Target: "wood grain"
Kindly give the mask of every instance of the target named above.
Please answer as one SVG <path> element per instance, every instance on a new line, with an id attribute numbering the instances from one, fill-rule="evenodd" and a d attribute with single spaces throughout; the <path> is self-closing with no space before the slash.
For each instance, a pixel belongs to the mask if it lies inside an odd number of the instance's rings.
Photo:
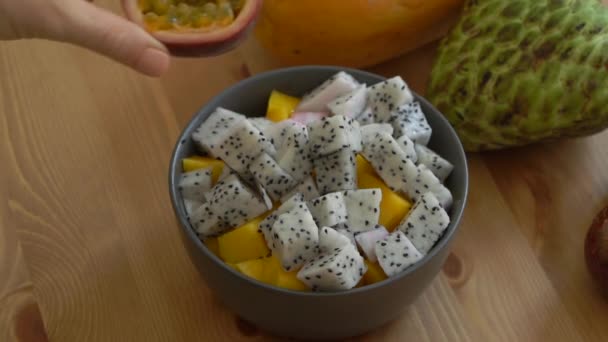
<path id="1" fill-rule="evenodd" d="M 211 59 L 176 59 L 170 73 L 159 80 L 142 77 L 122 66 L 80 48 L 42 41 L 0 43 L 0 184 L 0 341 L 256 341 L 279 340 L 245 323 L 223 307 L 202 282 L 183 249 L 169 201 L 166 179 L 170 151 L 181 128 L 209 98 L 241 79 L 276 65 L 257 50 L 252 39 L 234 52 Z M 398 320 L 353 341 L 561 341 L 604 341 L 608 339 L 608 302 L 600 297 L 584 267 L 582 253 L 584 234 L 595 212 L 608 202 L 608 180 L 604 176 L 608 132 L 588 138 L 501 152 L 469 155 L 470 198 L 462 226 L 442 272 L 418 300 Z M 385 75 L 402 74 L 414 89 L 423 94 L 436 47 L 432 43 L 414 52 L 370 69 Z M 117 3 L 101 2 L 116 11 Z"/>

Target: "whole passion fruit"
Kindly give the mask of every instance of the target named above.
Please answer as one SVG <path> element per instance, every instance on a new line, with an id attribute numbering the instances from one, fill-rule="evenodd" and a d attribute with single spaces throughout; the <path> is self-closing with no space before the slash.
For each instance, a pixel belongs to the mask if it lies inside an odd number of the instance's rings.
<path id="1" fill-rule="evenodd" d="M 608 295 L 608 206 L 600 211 L 594 219 L 588 231 L 585 242 L 585 258 L 588 269 L 592 276 L 604 291 Z"/>
<path id="2" fill-rule="evenodd" d="M 262 4 L 262 0 L 122 0 L 123 7 L 127 17 L 150 33 L 166 46 L 172 55 L 191 57 L 211 56 L 220 54 L 232 49 L 247 35 L 254 23 Z"/>

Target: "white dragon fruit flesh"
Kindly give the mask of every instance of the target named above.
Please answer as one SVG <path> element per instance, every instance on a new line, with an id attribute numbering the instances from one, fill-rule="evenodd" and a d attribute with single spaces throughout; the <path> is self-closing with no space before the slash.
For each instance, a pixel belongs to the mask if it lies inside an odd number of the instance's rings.
<path id="1" fill-rule="evenodd" d="M 342 115 L 348 117 L 355 118 L 359 116 L 363 111 L 366 106 L 367 100 L 367 90 L 365 84 L 361 84 L 353 91 L 339 97 L 330 102 L 327 106 L 331 112 L 335 115 Z"/>
<path id="2" fill-rule="evenodd" d="M 409 137 L 414 143 L 421 145 L 427 145 L 431 138 L 432 130 L 426 119 L 426 117 L 422 110 L 419 102 L 411 102 L 413 103 L 408 103 L 400 107 L 392 113 L 389 121 L 393 125 L 394 131 L 394 136 L 399 137 L 405 135 Z"/>
<path id="3" fill-rule="evenodd" d="M 391 113 L 401 105 L 412 102 L 414 99 L 413 95 L 405 82 L 399 75 L 373 85 L 368 90 L 368 102 L 371 107 L 374 117 L 374 122 L 388 122 L 391 116 Z"/>
<path id="4" fill-rule="evenodd" d="M 376 242 L 375 251 L 380 267 L 384 270 L 385 274 L 390 277 L 395 276 L 422 259 L 423 255 L 419 252 L 409 239 L 400 230 L 396 230 L 383 239 Z"/>
<path id="5" fill-rule="evenodd" d="M 362 154 L 365 158 L 373 167 L 376 172 L 393 191 L 401 191 L 405 188 L 407 180 L 405 179 L 408 174 L 415 174 L 416 165 L 411 161 L 395 140 L 390 134 L 384 132 L 378 133 L 372 138 L 364 142 Z"/>
<path id="6" fill-rule="evenodd" d="M 310 156 L 308 146 L 299 147 L 292 145 L 281 149 L 281 153 L 277 155 L 276 161 L 282 169 L 289 173 L 292 178 L 297 182 L 301 181 L 310 176 L 313 168 L 313 163 Z"/>
<path id="7" fill-rule="evenodd" d="M 225 136 L 213 146 L 211 148 L 214 155 L 221 159 L 232 169 L 240 174 L 245 173 L 253 160 L 260 154 L 264 152 L 274 156 L 277 152 L 272 144 L 258 129 L 253 126 L 249 120 L 241 120 L 233 124 Z"/>
<path id="8" fill-rule="evenodd" d="M 238 173 L 230 168 L 229 166 L 225 165 L 224 165 L 220 174 L 218 178 L 218 181 L 220 181 L 232 175 L 238 175 Z"/>
<path id="9" fill-rule="evenodd" d="M 274 125 L 274 122 L 264 117 L 252 117 L 247 119 L 252 123 L 252 125 L 255 127 L 260 131 L 268 138 L 270 138 L 267 133 L 266 131 Z"/>
<path id="10" fill-rule="evenodd" d="M 265 242 L 284 270 L 294 272 L 299 280 L 314 291 L 346 291 L 358 285 L 367 270 L 366 262 L 377 262 L 389 277 L 393 277 L 416 264 L 437 245 L 450 224 L 449 212 L 454 200 L 450 190 L 443 184 L 454 171 L 454 165 L 429 147 L 432 131 L 421 105 L 400 75 L 369 86 L 356 80 L 345 71 L 337 73 L 303 96 L 294 112 L 285 120 L 274 122 L 264 117 L 247 118 L 241 114 L 219 107 L 196 129 L 191 138 L 199 151 L 225 162 L 217 184 L 213 184 L 211 167 L 182 173 L 177 183 L 182 198 L 186 217 L 201 240 L 219 236 L 260 216 L 266 215 L 256 228 L 264 237 Z M 386 186 L 411 201 L 413 205 L 392 233 L 379 223 L 384 188 L 358 188 L 358 182 L 365 180 L 357 175 L 357 153 L 368 161 Z"/>
<path id="11" fill-rule="evenodd" d="M 274 205 L 273 201 L 268 194 L 268 192 L 259 184 L 254 181 L 252 185 L 258 192 L 263 202 L 267 208 L 272 208 Z M 250 183 L 244 182 L 247 184 L 252 184 Z"/>
<path id="12" fill-rule="evenodd" d="M 184 199 L 187 199 L 202 202 L 204 201 L 204 193 L 208 191 L 211 188 L 212 184 L 211 168 L 206 168 L 183 173 L 181 175 L 178 183 L 178 187 Z"/>
<path id="13" fill-rule="evenodd" d="M 322 112 L 327 110 L 327 104 L 336 98 L 355 90 L 359 84 L 351 75 L 343 71 L 340 71 L 329 78 L 320 85 L 303 96 L 295 111 L 298 112 Z"/>
<path id="14" fill-rule="evenodd" d="M 378 188 L 373 188 L 369 189 L 364 189 L 342 191 L 347 214 L 347 223 L 353 233 L 363 232 L 374 228 L 374 226 L 378 223 L 380 212 L 380 205 L 382 198 L 382 191 Z"/>
<path id="15" fill-rule="evenodd" d="M 418 156 L 417 151 L 415 147 L 415 143 L 406 135 L 404 135 L 400 137 L 396 139 L 396 140 L 398 144 L 405 153 L 408 159 L 415 163 L 418 161 Z"/>
<path id="16" fill-rule="evenodd" d="M 219 182 L 210 190 L 208 198 L 209 209 L 218 216 L 218 220 L 223 223 L 229 228 L 234 228 L 245 223 L 269 210 L 270 208 L 257 191 L 254 190 L 244 183 L 238 177 L 233 175 Z"/>
<path id="17" fill-rule="evenodd" d="M 213 212 L 210 203 L 204 203 L 193 211 L 189 218 L 189 220 L 194 229 L 200 237 L 204 239 L 209 237 L 213 237 L 219 235 L 230 228 L 220 220 L 220 216 Z"/>
<path id="18" fill-rule="evenodd" d="M 327 253 L 333 251 L 337 248 L 339 248 L 351 243 L 348 237 L 338 232 L 332 228 L 328 227 L 323 227 L 319 229 L 319 251 L 322 253 Z"/>
<path id="19" fill-rule="evenodd" d="M 302 204 L 296 206 L 284 213 L 277 216 L 271 228 L 271 238 L 267 242 L 268 246 L 279 259 L 284 270 L 287 271 L 295 270 L 316 255 L 319 241 L 318 229 L 306 205 Z"/>
<path id="20" fill-rule="evenodd" d="M 397 229 L 403 232 L 409 239 L 420 253 L 426 255 L 432 248 L 442 235 L 447 228 L 450 222 L 449 214 L 441 207 L 437 198 L 430 191 L 424 194 L 415 202 L 407 216 L 402 220 Z"/>
<path id="21" fill-rule="evenodd" d="M 373 137 L 378 133 L 383 133 L 381 132 L 387 133 L 391 135 L 393 134 L 393 129 L 392 125 L 385 123 L 371 123 L 373 124 L 368 124 L 360 126 L 360 129 L 363 143 Z"/>
<path id="22" fill-rule="evenodd" d="M 355 239 L 359 247 L 363 252 L 367 259 L 373 262 L 377 261 L 376 253 L 375 250 L 376 242 L 385 238 L 389 235 L 389 233 L 384 226 L 377 225 L 371 230 L 359 233 L 355 235 Z"/>
<path id="23" fill-rule="evenodd" d="M 215 157 L 219 157 L 213 151 L 214 145 L 221 141 L 226 133 L 235 122 L 247 119 L 244 115 L 231 111 L 221 107 L 219 107 L 192 133 L 192 139 L 200 151 Z"/>
<path id="24" fill-rule="evenodd" d="M 356 245 L 356 243 L 353 231 L 346 221 L 333 226 L 332 228 L 349 239 L 353 245 Z"/>
<path id="25" fill-rule="evenodd" d="M 374 123 L 374 117 L 372 109 L 369 105 L 362 111 L 363 112 L 356 117 L 356 119 L 362 126 L 372 124 Z"/>
<path id="26" fill-rule="evenodd" d="M 355 152 L 360 152 L 362 149 L 362 138 L 361 133 L 360 126 L 359 122 L 353 119 L 348 120 L 352 124 L 350 125 L 351 149 Z"/>
<path id="27" fill-rule="evenodd" d="M 281 149 L 294 145 L 298 147 L 301 147 L 307 144 L 308 140 L 308 133 L 306 125 L 297 122 L 289 119 L 275 123 L 267 129 L 264 133 L 272 142 L 277 150 L 277 154 L 281 154 Z"/>
<path id="28" fill-rule="evenodd" d="M 303 282 L 314 291 L 342 291 L 351 289 L 357 285 L 367 270 L 367 266 L 355 246 L 350 243 L 331 252 L 321 254 L 311 261 L 305 264 L 297 274 L 297 278 Z"/>
<path id="29" fill-rule="evenodd" d="M 313 122 L 308 125 L 309 138 L 310 138 L 309 144 L 310 152 L 312 157 L 317 157 L 330 154 L 344 148 L 348 148 L 354 151 L 359 151 L 361 147 L 361 135 L 357 125 L 353 119 L 342 116 L 334 116 L 321 119 L 323 120 Z"/>
<path id="30" fill-rule="evenodd" d="M 187 219 L 189 220 L 194 211 L 200 207 L 203 203 L 204 202 L 187 199 L 184 199 L 183 201 Z"/>
<path id="31" fill-rule="evenodd" d="M 424 164 L 420 164 L 413 169 L 407 168 L 406 182 L 403 191 L 411 200 L 416 201 L 423 194 L 430 191 L 437 197 L 441 206 L 447 210 L 451 207 L 453 200 L 451 192 L 438 179 Z"/>
<path id="32" fill-rule="evenodd" d="M 325 227 L 331 227 L 347 221 L 347 214 L 343 194 L 339 192 L 333 192 L 309 201 L 309 208 L 318 226 Z"/>
<path id="33" fill-rule="evenodd" d="M 415 150 L 418 157 L 418 163 L 423 164 L 432 171 L 439 180 L 443 183 L 450 175 L 454 168 L 453 164 L 448 161 L 429 148 L 425 146 L 421 145 L 415 145 Z"/>
<path id="34" fill-rule="evenodd" d="M 249 165 L 249 172 L 254 176 L 256 180 L 267 192 L 270 197 L 274 200 L 278 200 L 296 185 L 296 183 L 290 175 L 280 167 L 272 157 L 266 153 L 262 153 Z"/>
<path id="35" fill-rule="evenodd" d="M 281 202 L 284 202 L 295 194 L 297 193 L 301 193 L 306 201 L 311 200 L 320 196 L 315 180 L 312 176 L 308 176 L 285 195 L 281 198 Z"/>
<path id="36" fill-rule="evenodd" d="M 320 120 L 325 117 L 329 116 L 329 112 L 295 112 L 290 116 L 291 120 L 298 122 L 302 124 L 307 125 L 312 122 Z"/>
<path id="37" fill-rule="evenodd" d="M 317 158 L 313 161 L 316 178 L 316 183 L 320 194 L 325 194 L 342 190 L 351 190 L 357 188 L 357 176 L 356 157 L 355 152 L 348 148 L 344 148 L 331 154 Z"/>
<path id="38" fill-rule="evenodd" d="M 282 214 L 296 207 L 300 207 L 301 210 L 307 205 L 302 194 L 300 193 L 295 193 L 290 197 L 285 200 L 276 210 L 272 212 L 261 221 L 258 228 L 263 234 L 267 242 L 272 240 L 271 229 L 278 215 Z"/>

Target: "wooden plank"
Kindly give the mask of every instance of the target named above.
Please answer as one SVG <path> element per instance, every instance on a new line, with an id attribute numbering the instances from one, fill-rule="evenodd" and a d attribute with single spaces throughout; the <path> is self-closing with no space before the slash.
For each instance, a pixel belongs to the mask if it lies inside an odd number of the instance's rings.
<path id="1" fill-rule="evenodd" d="M 526 238 L 547 275 L 560 295 L 564 304 L 572 314 L 579 329 L 591 340 L 599 340 L 608 335 L 608 305 L 590 278 L 584 262 L 584 241 L 588 228 L 597 212 L 608 203 L 608 181 L 605 177 L 604 169 L 608 155 L 605 147 L 608 140 L 608 133 L 602 133 L 594 137 L 533 146 L 508 151 L 485 154 L 491 174 L 507 200 L 509 208 L 516 218 L 516 225 Z"/>
<path id="2" fill-rule="evenodd" d="M 553 340 L 573 341 L 582 340 L 585 333 L 575 323 L 576 318 L 563 303 L 563 299 L 551 283 L 527 241 L 518 229 L 517 224 L 482 159 L 478 156 L 471 156 L 469 160 L 470 174 L 470 195 L 464 220 L 456 242 L 454 253 L 464 276 L 459 279 L 454 290 L 465 310 L 474 321 L 475 326 L 484 331 L 486 338 L 508 341 Z"/>
<path id="3" fill-rule="evenodd" d="M 143 78 L 102 58 L 74 48 L 40 42 L 27 45 L 29 53 L 25 54 L 20 44 L 2 48 L 1 73 L 7 76 L 6 87 L 11 89 L 11 96 L 7 99 L 13 115 L 6 116 L 7 130 L 3 144 L 14 157 L 7 166 L 18 183 L 10 184 L 10 211 L 30 267 L 42 313 L 52 340 L 105 340 L 119 337 L 129 340 L 189 340 L 193 339 L 236 340 L 252 335 L 265 338 L 226 311 L 207 290 L 187 258 L 179 238 L 166 191 L 167 161 L 179 128 L 157 81 Z M 412 327 L 406 326 L 412 337 L 426 338 L 430 325 L 438 336 L 449 336 L 456 340 L 466 340 L 469 335 L 443 286 L 423 298 L 413 311 L 419 322 Z M 36 82 L 41 74 L 47 76 L 45 83 Z M 67 102 L 60 94 L 71 94 Z M 432 308 L 428 303 L 445 303 Z M 58 68 L 64 72 L 53 73 Z"/>
<path id="4" fill-rule="evenodd" d="M 274 65 L 245 46 L 227 55 L 209 59 L 176 59 L 171 72 L 159 81 L 143 77 L 104 58 L 78 48 L 46 42 L 17 42 L 0 44 L 0 158 L 3 162 L 0 184 L 0 340 L 42 341 L 48 339 L 58 341 L 159 340 L 264 341 L 273 339 L 225 309 L 202 282 L 183 250 L 169 202 L 166 181 L 169 153 L 180 129 L 204 102 L 237 80 Z M 584 268 L 581 245 L 591 218 L 606 201 L 608 183 L 602 179 L 608 133 L 582 140 L 470 156 L 471 196 L 463 224 L 442 273 L 403 316 L 379 330 L 355 340 L 469 341 L 551 341 L 603 340 L 607 338 L 608 303 L 600 299 Z M 370 69 L 388 76 L 400 73 L 420 94 L 424 92 L 435 47 L 431 44 L 413 53 Z"/>
<path id="5" fill-rule="evenodd" d="M 0 341 L 46 341 L 47 337 L 38 304 L 35 299 L 34 288 L 18 237 L 16 233 L 14 223 L 10 216 L 9 205 L 9 192 L 8 185 L 16 180 L 6 166 L 14 159 L 7 149 L 0 148 L 0 160 L 2 160 L 3 169 L 0 173 Z M 8 137 L 7 114 L 13 111 L 7 98 L 11 97 L 11 90 L 6 87 L 4 83 L 0 81 L 0 137 Z M 4 60 L 0 55 L 0 66 Z"/>

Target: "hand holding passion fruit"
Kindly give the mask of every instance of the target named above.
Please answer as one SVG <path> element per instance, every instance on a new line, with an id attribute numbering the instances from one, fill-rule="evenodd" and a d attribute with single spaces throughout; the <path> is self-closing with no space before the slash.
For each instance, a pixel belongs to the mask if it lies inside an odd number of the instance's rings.
<path id="1" fill-rule="evenodd" d="M 128 18 L 142 27 L 165 45 L 174 56 L 208 56 L 220 54 L 233 48 L 246 36 L 253 24 L 262 4 L 262 0 L 123 0 L 123 6 Z"/>
<path id="2" fill-rule="evenodd" d="M 169 68 L 170 58 L 167 50 L 164 45 L 139 26 L 132 22 L 119 16 L 104 10 L 85 0 L 0 0 L 0 40 L 9 40 L 33 38 L 39 38 L 70 43 L 84 47 L 113 59 L 149 76 L 160 76 Z"/>

